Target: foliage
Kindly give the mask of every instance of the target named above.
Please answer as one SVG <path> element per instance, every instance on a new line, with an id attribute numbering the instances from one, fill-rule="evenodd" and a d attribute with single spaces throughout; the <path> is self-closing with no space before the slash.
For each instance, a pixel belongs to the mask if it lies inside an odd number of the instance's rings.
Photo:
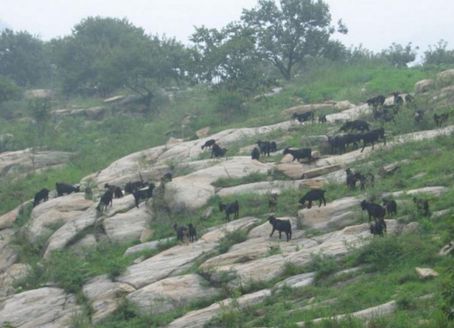
<path id="1" fill-rule="evenodd" d="M 23 87 L 30 86 L 35 86 L 49 79 L 51 72 L 51 68 L 44 42 L 26 32 L 17 32 L 7 29 L 0 32 L 0 75 L 7 77 L 13 81 L 18 85 Z"/>
<path id="2" fill-rule="evenodd" d="M 259 55 L 276 67 L 286 80 L 291 80 L 295 65 L 302 64 L 306 56 L 319 56 L 328 44 L 330 36 L 336 31 L 331 25 L 331 20 L 328 5 L 322 1 L 304 0 L 280 0 L 278 5 L 272 0 L 260 0 L 256 8 L 243 11 L 242 20 L 247 27 L 253 30 L 256 41 L 256 48 Z M 338 32 L 348 33 L 344 24 L 339 20 Z"/>
<path id="3" fill-rule="evenodd" d="M 231 23 L 220 30 L 214 29 L 209 29 L 203 26 L 197 27 L 190 40 L 194 43 L 193 53 L 193 68 L 196 79 L 201 82 L 214 83 L 216 89 L 225 90 L 234 95 L 234 93 L 244 96 L 250 96 L 269 83 L 269 78 L 260 63 L 260 59 L 255 51 L 255 41 L 251 30 L 244 27 L 237 23 Z"/>
<path id="4" fill-rule="evenodd" d="M 437 42 L 436 44 L 429 46 L 428 50 L 424 52 L 424 65 L 427 66 L 450 65 L 454 64 L 454 49 L 447 49 L 448 43 L 442 39 Z"/>
<path id="5" fill-rule="evenodd" d="M 394 43 L 387 49 L 382 52 L 382 56 L 388 60 L 394 67 L 406 67 L 408 63 L 413 62 L 416 58 L 416 51 L 419 47 L 413 48 L 411 42 L 404 46 L 400 44 Z"/>
<path id="6" fill-rule="evenodd" d="M 5 77 L 0 75 L 0 106 L 3 102 L 7 101 L 17 99 L 21 96 L 21 91 L 19 87 L 11 80 Z"/>

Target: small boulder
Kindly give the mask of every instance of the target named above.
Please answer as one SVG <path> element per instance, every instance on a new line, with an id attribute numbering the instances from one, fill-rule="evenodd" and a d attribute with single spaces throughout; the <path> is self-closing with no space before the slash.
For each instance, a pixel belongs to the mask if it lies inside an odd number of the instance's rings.
<path id="1" fill-rule="evenodd" d="M 430 79 L 427 79 L 423 80 L 416 82 L 415 87 L 415 94 L 424 93 L 433 89 L 434 87 L 434 81 Z"/>
<path id="2" fill-rule="evenodd" d="M 436 277 L 440 274 L 434 270 L 430 268 L 424 268 L 416 267 L 416 271 L 418 275 L 421 279 L 427 279 Z"/>
<path id="3" fill-rule="evenodd" d="M 438 255 L 442 256 L 446 256 L 452 254 L 454 254 L 454 241 L 452 241 L 443 247 L 441 249 L 438 254 Z"/>
<path id="4" fill-rule="evenodd" d="M 454 84 L 454 69 L 450 69 L 443 71 L 438 74 L 437 75 L 437 81 L 440 86 L 447 86 L 453 84 Z"/>
<path id="5" fill-rule="evenodd" d="M 202 138 L 208 137 L 210 131 L 210 127 L 205 127 L 201 129 L 200 128 L 197 132 L 196 130 L 196 135 L 199 139 Z"/>

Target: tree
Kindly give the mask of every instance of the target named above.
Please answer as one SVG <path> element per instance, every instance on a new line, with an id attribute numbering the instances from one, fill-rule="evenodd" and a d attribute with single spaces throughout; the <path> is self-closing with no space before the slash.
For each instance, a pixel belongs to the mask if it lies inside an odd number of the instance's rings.
<path id="1" fill-rule="evenodd" d="M 447 49 L 448 43 L 443 39 L 439 41 L 438 40 L 437 44 L 429 46 L 428 50 L 424 52 L 424 65 L 450 65 L 454 64 L 454 49 L 449 50 Z"/>
<path id="2" fill-rule="evenodd" d="M 6 101 L 17 99 L 19 98 L 21 94 L 21 90 L 14 82 L 9 79 L 5 77 L 0 76 L 0 104 Z"/>
<path id="3" fill-rule="evenodd" d="M 49 77 L 51 72 L 50 63 L 47 56 L 44 44 L 42 41 L 26 32 L 13 32 L 12 30 L 6 29 L 0 33 L 0 75 L 6 76 L 20 86 L 36 86 L 45 82 Z"/>
<path id="4" fill-rule="evenodd" d="M 253 35 L 253 31 L 236 23 L 232 23 L 220 30 L 203 27 L 198 27 L 190 40 L 196 45 L 193 49 L 193 60 L 195 67 L 194 75 L 198 81 L 213 83 L 217 89 L 221 88 L 225 91 L 240 93 L 245 96 L 253 94 L 258 89 L 270 80 L 262 66 L 261 59 L 255 51 L 255 39 Z"/>
<path id="5" fill-rule="evenodd" d="M 256 42 L 256 49 L 259 55 L 273 64 L 286 80 L 291 80 L 295 65 L 303 63 L 306 56 L 317 56 L 322 54 L 324 48 L 329 44 L 330 36 L 336 31 L 331 25 L 331 17 L 328 6 L 321 0 L 280 0 L 278 5 L 272 0 L 259 0 L 258 6 L 252 10 L 243 10 L 242 20 L 247 28 L 253 29 Z M 340 19 L 338 23 L 338 32 L 347 34 L 348 30 Z"/>
<path id="6" fill-rule="evenodd" d="M 401 68 L 402 67 L 407 67 L 407 64 L 414 61 L 416 57 L 418 47 L 413 48 L 411 42 L 404 46 L 396 43 L 392 43 L 390 47 L 382 52 L 382 56 L 386 59 L 395 67 Z"/>

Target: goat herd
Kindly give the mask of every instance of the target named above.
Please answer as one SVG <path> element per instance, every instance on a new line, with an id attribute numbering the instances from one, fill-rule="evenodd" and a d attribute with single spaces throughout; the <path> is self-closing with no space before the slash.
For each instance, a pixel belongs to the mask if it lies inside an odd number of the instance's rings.
<path id="1" fill-rule="evenodd" d="M 372 129 L 369 123 L 363 120 L 346 121 L 339 129 L 343 134 L 327 137 L 332 153 L 344 153 L 350 145 L 357 148 L 362 141 L 361 153 L 367 145 L 373 145 L 381 140 L 386 144 L 385 132 L 383 127 Z M 123 197 L 124 193 L 133 195 L 136 208 L 140 202 L 152 197 L 156 185 L 151 182 L 146 182 L 140 177 L 141 181 L 128 182 L 123 188 L 109 184 L 104 185 L 105 191 L 101 196 L 96 210 L 102 212 L 112 205 L 113 199 Z M 383 198 L 383 205 L 363 200 L 360 204 L 361 209 L 368 212 L 371 233 L 375 235 L 383 235 L 386 231 L 385 215 L 392 216 L 397 213 L 397 205 L 394 199 Z M 367 103 L 373 110 L 373 120 L 392 121 L 404 103 L 411 104 L 414 100 L 413 96 L 408 94 L 403 97 L 397 92 L 392 93 L 394 100 L 393 105 L 385 105 L 385 97 L 381 95 L 368 99 Z M 356 189 L 358 182 L 361 190 L 374 185 L 374 176 L 370 173 L 353 172 L 349 167 L 346 171 L 346 184 L 349 189 Z M 312 208 L 312 202 L 319 201 L 319 208 L 323 203 L 326 207 L 325 190 L 319 189 L 312 189 L 299 199 L 300 207 Z M 279 149 L 276 142 L 259 140 L 251 153 L 251 158 L 258 161 L 261 155 L 268 156 Z M 182 242 L 186 239 L 192 242 L 198 239 L 196 229 L 190 222 L 188 226 L 173 224 L 177 239 Z M 280 220 L 272 215 L 267 218 L 272 227 L 271 237 L 276 229 L 279 233 L 279 239 L 283 231 L 286 235 L 288 242 L 292 235 L 291 225 L 288 220 Z M 311 148 L 291 149 L 287 146 L 283 151 L 283 155 L 289 154 L 293 157 L 292 161 L 306 159 L 310 162 L 314 160 Z M 230 221 L 230 215 L 236 220 L 239 216 L 240 207 L 238 199 L 231 203 L 219 203 L 219 211 L 225 213 L 225 219 Z M 201 146 L 202 150 L 206 148 L 211 148 L 211 158 L 224 157 L 228 150 L 218 145 L 214 139 L 209 139 Z M 65 183 L 56 183 L 57 197 L 75 192 L 80 192 L 80 187 Z M 419 212 L 426 217 L 430 213 L 428 200 L 415 198 L 412 198 Z M 48 200 L 50 191 L 44 187 L 34 195 L 33 207 L 37 206 L 40 202 Z M 301 114 L 296 113 L 291 117 L 301 123 L 315 120 L 315 113 L 310 111 Z M 449 113 L 434 114 L 434 122 L 439 127 L 448 120 Z M 278 195 L 273 193 L 268 200 L 269 211 L 274 212 L 278 203 Z M 161 186 L 172 180 L 172 173 L 165 173 L 161 179 Z M 414 118 L 416 122 L 421 122 L 424 112 L 416 109 Z M 326 115 L 320 114 L 318 118 L 319 123 L 327 123 Z M 91 192 L 87 186 L 85 193 Z"/>

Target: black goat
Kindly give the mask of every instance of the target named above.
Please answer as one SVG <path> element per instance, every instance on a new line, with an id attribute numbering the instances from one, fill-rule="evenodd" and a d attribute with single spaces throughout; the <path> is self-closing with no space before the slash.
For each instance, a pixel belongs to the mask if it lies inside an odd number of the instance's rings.
<path id="1" fill-rule="evenodd" d="M 147 189 L 139 189 L 134 191 L 133 194 L 135 202 L 135 205 L 138 209 L 140 200 L 145 200 L 152 197 L 153 195 L 153 191 L 155 187 L 156 186 L 152 183 L 150 183 Z"/>
<path id="2" fill-rule="evenodd" d="M 120 187 L 106 183 L 104 186 L 105 189 L 108 189 L 112 191 L 114 197 L 117 198 L 122 198 L 124 195 Z"/>
<path id="3" fill-rule="evenodd" d="M 396 215 L 397 213 L 397 204 L 395 200 L 389 199 L 384 199 L 386 198 L 382 199 L 383 203 L 383 206 L 385 206 L 386 212 L 388 216 Z"/>
<path id="4" fill-rule="evenodd" d="M 405 96 L 405 102 L 408 103 L 412 103 L 414 101 L 414 97 L 412 95 L 408 94 Z"/>
<path id="5" fill-rule="evenodd" d="M 319 202 L 319 207 L 321 207 L 322 201 L 325 206 L 326 206 L 326 200 L 324 196 L 324 195 L 326 191 L 321 189 L 312 189 L 306 193 L 302 198 L 300 198 L 299 202 L 304 209 L 305 203 L 307 200 L 308 204 L 307 208 L 311 208 L 312 206 L 312 202 L 318 200 Z"/>
<path id="6" fill-rule="evenodd" d="M 270 216 L 268 219 L 269 222 L 273 227 L 270 237 L 271 238 L 276 229 L 279 233 L 279 239 L 281 239 L 281 232 L 285 232 L 287 240 L 288 241 L 292 238 L 292 233 L 291 224 L 289 220 L 280 220 L 273 216 Z"/>
<path id="7" fill-rule="evenodd" d="M 385 220 L 381 219 L 382 220 L 374 221 L 374 222 L 370 224 L 370 230 L 371 234 L 376 235 L 383 236 L 386 231 L 386 224 Z"/>
<path id="8" fill-rule="evenodd" d="M 269 198 L 268 202 L 269 210 L 273 212 L 275 211 L 277 204 L 278 194 L 276 193 L 272 193 Z"/>
<path id="9" fill-rule="evenodd" d="M 292 117 L 293 119 L 298 121 L 298 122 L 302 123 L 309 120 L 314 121 L 315 117 L 313 112 L 311 111 L 303 113 L 293 113 Z"/>
<path id="10" fill-rule="evenodd" d="M 394 105 L 395 105 L 399 108 L 403 105 L 404 101 L 404 99 L 400 96 L 399 92 L 394 92 L 392 93 L 393 97 Z"/>
<path id="11" fill-rule="evenodd" d="M 361 135 L 361 138 L 363 142 L 363 146 L 361 150 L 361 152 L 363 152 L 367 144 L 372 144 L 372 149 L 374 149 L 374 144 L 377 142 L 382 139 L 384 140 L 384 144 L 386 145 L 386 141 L 384 129 L 383 128 L 379 128 L 368 132 Z"/>
<path id="12" fill-rule="evenodd" d="M 166 173 L 161 177 L 161 181 L 162 183 L 171 182 L 173 178 L 172 173 L 168 172 Z"/>
<path id="13" fill-rule="evenodd" d="M 37 206 L 42 200 L 44 202 L 48 200 L 49 192 L 50 191 L 46 188 L 44 188 L 35 194 L 33 203 L 33 207 Z"/>
<path id="14" fill-rule="evenodd" d="M 219 204 L 219 208 L 220 212 L 224 211 L 226 215 L 226 218 L 229 222 L 230 220 L 230 215 L 232 214 L 234 215 L 234 219 L 238 219 L 239 215 L 239 204 L 237 200 L 232 203 L 223 204 L 221 201 Z"/>
<path id="15" fill-rule="evenodd" d="M 430 214 L 429 205 L 429 201 L 426 199 L 419 198 L 415 197 L 413 197 L 413 202 L 414 202 L 419 213 L 420 213 L 425 216 L 429 216 Z"/>
<path id="16" fill-rule="evenodd" d="M 347 186 L 351 189 L 355 189 L 356 188 L 356 184 L 359 180 L 361 190 L 364 190 L 367 184 L 374 185 L 375 178 L 373 174 L 369 173 L 363 174 L 359 172 L 353 172 L 350 168 L 346 168 L 346 182 Z"/>
<path id="17" fill-rule="evenodd" d="M 257 143 L 258 146 L 261 154 L 266 154 L 264 155 L 270 156 L 270 152 L 274 152 L 277 151 L 277 146 L 276 142 L 272 141 L 264 141 L 258 140 Z"/>
<path id="18" fill-rule="evenodd" d="M 414 114 L 414 119 L 416 123 L 421 123 L 424 118 L 424 111 L 422 110 L 416 110 Z"/>
<path id="19" fill-rule="evenodd" d="M 188 226 L 188 233 L 189 241 L 192 242 L 196 241 L 197 239 L 197 233 L 196 228 L 191 224 L 193 223 L 189 223 Z"/>
<path id="20" fill-rule="evenodd" d="M 112 206 L 113 200 L 113 190 L 109 188 L 108 188 L 101 197 L 98 206 L 95 208 L 99 211 L 102 212 L 107 209 L 108 205 Z"/>
<path id="21" fill-rule="evenodd" d="M 148 186 L 148 183 L 141 180 L 142 181 L 137 181 L 129 182 L 126 184 L 124 189 L 125 193 L 131 194 L 135 191 L 137 190 L 145 187 Z"/>
<path id="22" fill-rule="evenodd" d="M 343 124 L 339 130 L 344 132 L 356 130 L 361 132 L 368 131 L 369 131 L 370 127 L 370 126 L 366 121 L 362 120 L 355 120 L 353 121 L 348 121 Z"/>
<path id="23" fill-rule="evenodd" d="M 293 150 L 288 148 L 288 147 L 284 149 L 283 153 L 284 155 L 289 154 L 290 154 L 293 156 L 293 160 L 292 161 L 298 160 L 299 161 L 304 158 L 310 159 L 308 160 L 311 161 L 313 160 L 312 156 L 312 152 L 311 148 L 304 148 Z"/>
<path id="24" fill-rule="evenodd" d="M 383 220 L 385 216 L 386 211 L 383 207 L 378 204 L 373 203 L 366 200 L 363 200 L 360 204 L 362 211 L 366 210 L 368 213 L 369 219 L 369 223 L 373 217 L 375 221 L 378 220 Z"/>
<path id="25" fill-rule="evenodd" d="M 188 235 L 188 228 L 185 226 L 179 226 L 175 223 L 173 226 L 174 229 L 176 233 L 177 240 L 183 242 L 184 242 L 185 237 L 189 236 Z"/>
<path id="26" fill-rule="evenodd" d="M 56 186 L 57 196 L 61 196 L 64 194 L 70 194 L 74 192 L 80 192 L 80 186 L 76 186 L 64 183 L 56 183 Z"/>
<path id="27" fill-rule="evenodd" d="M 371 106 L 376 109 L 378 107 L 383 105 L 386 99 L 383 95 L 379 95 L 372 98 L 370 98 L 366 101 L 369 106 Z"/>
<path id="28" fill-rule="evenodd" d="M 260 152 L 258 148 L 256 147 L 255 146 L 251 153 L 251 158 L 254 160 L 259 160 L 260 158 Z"/>
<path id="29" fill-rule="evenodd" d="M 214 139 L 210 139 L 206 141 L 201 147 L 202 151 L 205 148 L 209 148 L 213 146 L 216 142 Z"/>
<path id="30" fill-rule="evenodd" d="M 439 114 L 439 115 L 435 113 L 433 116 L 434 121 L 437 127 L 441 127 L 443 123 L 447 122 L 447 121 L 449 117 L 449 113 L 447 113 Z"/>
<path id="31" fill-rule="evenodd" d="M 223 157 L 226 154 L 227 150 L 226 148 L 222 148 L 218 145 L 216 143 L 212 145 L 212 149 L 211 158 Z"/>
<path id="32" fill-rule="evenodd" d="M 318 117 L 318 122 L 321 123 L 327 123 L 327 121 L 326 114 L 320 114 Z"/>

